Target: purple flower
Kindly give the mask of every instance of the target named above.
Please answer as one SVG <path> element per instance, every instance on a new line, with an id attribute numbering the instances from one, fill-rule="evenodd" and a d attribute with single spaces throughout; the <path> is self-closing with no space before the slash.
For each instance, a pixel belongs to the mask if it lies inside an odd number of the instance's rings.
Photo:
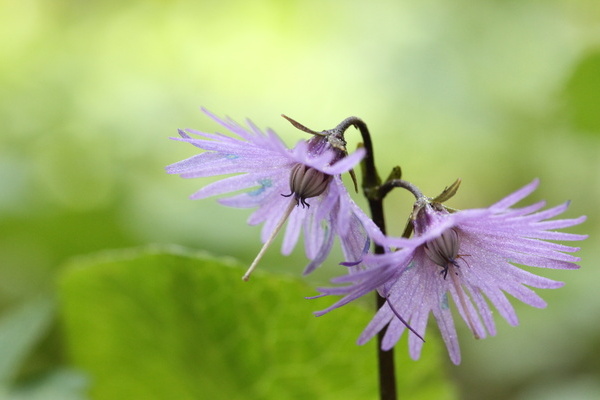
<path id="1" fill-rule="evenodd" d="M 263 224 L 261 238 L 264 245 L 244 277 L 245 281 L 287 219 L 287 226 L 282 246 L 282 253 L 289 254 L 298 242 L 300 231 L 304 229 L 305 252 L 310 261 L 304 273 L 310 273 L 324 261 L 331 249 L 336 235 L 340 237 L 345 257 L 352 259 L 360 258 L 368 242 L 362 219 L 368 223 L 368 219 L 352 201 L 341 180 L 340 174 L 350 171 L 366 154 L 362 148 L 347 156 L 343 134 L 335 129 L 313 134 L 312 139 L 299 141 L 293 149 L 288 149 L 271 129 L 264 133 L 248 120 L 248 130 L 230 119 L 220 119 L 206 110 L 202 111 L 238 137 L 187 130 L 201 138 L 192 138 L 185 131 L 179 130 L 180 138 L 173 139 L 186 142 L 207 151 L 166 167 L 167 172 L 186 178 L 206 177 L 227 174 L 238 174 L 207 185 L 192 195 L 192 200 L 239 191 L 245 192 L 219 199 L 220 203 L 231 207 L 258 208 L 247 220 L 250 225 Z M 301 126 L 293 121 L 295 126 Z"/>
<path id="2" fill-rule="evenodd" d="M 345 304 L 375 289 L 388 300 L 379 310 L 358 339 L 358 344 L 363 344 L 388 325 L 381 345 L 384 350 L 392 348 L 408 327 L 417 335 L 409 335 L 409 353 L 414 360 L 419 358 L 424 341 L 417 336 L 424 337 L 429 313 L 433 313 L 453 363 L 460 364 L 460 351 L 451 308 L 455 307 L 477 339 L 496 334 L 490 302 L 510 325 L 518 325 L 517 316 L 506 294 L 534 307 L 543 308 L 547 304 L 529 287 L 551 289 L 562 287 L 563 283 L 544 278 L 519 268 L 514 264 L 556 269 L 577 269 L 578 257 L 564 253 L 577 252 L 579 248 L 554 243 L 547 240 L 570 241 L 583 240 L 588 236 L 552 231 L 582 223 L 587 218 L 549 220 L 567 210 L 568 203 L 542 211 L 545 201 L 521 208 L 509 208 L 535 190 L 538 184 L 536 180 L 488 208 L 450 212 L 442 205 L 424 197 L 417 200 L 411 219 L 414 226 L 414 236 L 410 238 L 386 238 L 383 244 L 400 248 L 382 255 L 365 256 L 362 269 L 333 280 L 337 283 L 350 283 L 346 286 L 320 289 L 323 294 L 345 295 L 342 299 L 327 309 L 316 314 L 321 315 Z"/>

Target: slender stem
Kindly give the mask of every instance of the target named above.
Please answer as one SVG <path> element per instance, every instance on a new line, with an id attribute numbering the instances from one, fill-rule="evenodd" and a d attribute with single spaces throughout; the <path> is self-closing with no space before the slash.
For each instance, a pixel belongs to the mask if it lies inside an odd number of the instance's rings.
<path id="1" fill-rule="evenodd" d="M 387 327 L 378 333 L 377 340 L 378 367 L 379 375 L 380 400 L 393 400 L 397 399 L 397 391 L 395 373 L 394 348 L 387 351 L 381 349 L 383 338 Z M 386 302 L 386 299 L 382 297 L 375 291 L 376 298 L 377 309 L 381 308 Z"/>
<path id="2" fill-rule="evenodd" d="M 387 351 L 382 350 L 382 342 L 388 327 L 386 327 L 378 332 L 377 339 L 378 368 L 379 374 L 380 400 L 393 400 L 397 399 L 397 393 L 395 371 L 394 348 Z M 385 235 L 385 223 L 382 199 L 368 199 L 369 206 L 373 220 L 381 230 Z M 380 295 L 375 291 L 377 311 L 386 303 L 386 299 Z M 382 246 L 376 244 L 373 251 L 377 254 L 383 254 L 384 250 Z"/>
<path id="3" fill-rule="evenodd" d="M 367 126 L 362 120 L 356 117 L 349 117 L 337 126 L 336 129 L 344 130 L 353 125 L 360 131 L 366 152 L 366 155 L 362 162 L 363 174 L 362 188 L 369 205 L 371 216 L 374 222 L 381 230 L 384 235 L 386 231 L 383 204 L 383 196 L 377 196 L 381 182 L 375 166 L 374 157 L 374 153 L 371 138 Z M 378 367 L 380 394 L 380 400 L 397 400 L 397 394 L 395 372 L 394 349 L 383 351 L 381 347 L 383 338 L 387 329 L 386 327 L 379 332 L 377 338 L 377 345 Z M 375 292 L 377 309 L 381 308 L 386 302 L 386 299 L 380 296 L 378 292 Z M 375 244 L 374 251 L 377 254 L 383 254 L 384 250 L 382 246 Z"/>

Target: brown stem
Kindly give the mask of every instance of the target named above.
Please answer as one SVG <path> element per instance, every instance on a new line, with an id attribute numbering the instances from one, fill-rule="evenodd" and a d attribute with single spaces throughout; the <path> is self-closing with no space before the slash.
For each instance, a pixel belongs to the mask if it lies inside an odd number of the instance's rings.
<path id="1" fill-rule="evenodd" d="M 346 129 L 350 126 L 354 126 L 360 131 L 362 138 L 364 147 L 366 151 L 366 155 L 361 164 L 362 168 L 362 187 L 364 194 L 368 201 L 369 206 L 372 219 L 376 225 L 380 228 L 384 235 L 386 231 L 383 204 L 383 196 L 379 196 L 379 189 L 381 182 L 375 166 L 373 146 L 367 126 L 361 119 L 354 117 L 349 117 L 340 124 L 337 129 Z M 377 336 L 377 346 L 378 368 L 380 395 L 380 400 L 397 400 L 397 391 L 395 373 L 394 348 L 384 352 L 381 347 L 383 338 L 387 329 L 387 327 L 379 332 Z M 377 311 L 385 304 L 386 300 L 375 291 Z M 377 254 L 384 254 L 384 248 L 376 244 L 373 251 Z"/>

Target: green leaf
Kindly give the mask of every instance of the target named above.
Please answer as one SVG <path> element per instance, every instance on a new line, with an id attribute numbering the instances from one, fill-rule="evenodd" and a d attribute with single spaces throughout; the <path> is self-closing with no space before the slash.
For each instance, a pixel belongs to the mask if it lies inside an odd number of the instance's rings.
<path id="1" fill-rule="evenodd" d="M 1 400 L 82 400 L 87 398 L 84 394 L 88 382 L 84 376 L 78 372 L 58 368 L 40 376 L 34 380 L 10 389 L 7 393 L 0 396 Z"/>
<path id="2" fill-rule="evenodd" d="M 46 332 L 53 316 L 54 308 L 54 302 L 49 296 L 41 296 L 24 304 L 4 315 L 0 323 L 0 374 L 0 385 L 6 387 L 16 376 L 26 357 L 30 354 L 34 347 Z"/>
<path id="3" fill-rule="evenodd" d="M 359 347 L 354 342 L 373 314 L 358 306 L 350 305 L 319 318 L 313 316 L 312 311 L 324 308 L 332 302 L 331 298 L 305 300 L 316 292 L 302 282 L 257 272 L 248 283 L 241 280 L 244 268 L 230 261 L 173 249 L 152 248 L 139 251 L 117 252 L 72 263 L 60 280 L 61 309 L 70 357 L 75 366 L 86 371 L 92 382 L 91 394 L 94 399 L 366 399 L 378 397 L 374 343 Z M 446 360 L 445 351 L 435 339 L 427 342 L 422 361 L 407 360 L 405 343 L 400 349 L 398 372 L 401 395 L 414 399 L 454 399 L 455 389 L 445 379 L 440 359 Z"/>

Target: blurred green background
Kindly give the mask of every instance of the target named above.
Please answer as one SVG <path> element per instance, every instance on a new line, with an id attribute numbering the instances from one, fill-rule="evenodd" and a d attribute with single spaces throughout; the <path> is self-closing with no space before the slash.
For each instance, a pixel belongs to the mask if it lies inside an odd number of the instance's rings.
<path id="1" fill-rule="evenodd" d="M 550 206 L 571 199 L 567 218 L 587 214 L 588 222 L 569 231 L 591 235 L 582 245 L 580 271 L 542 271 L 544 275 L 568 283 L 560 290 L 542 292 L 550 307 L 540 311 L 516 304 L 522 325 L 514 329 L 498 319 L 499 335 L 479 342 L 462 329 L 463 364 L 459 367 L 445 366 L 465 399 L 590 399 L 599 397 L 600 301 L 596 293 L 600 274 L 593 261 L 600 259 L 598 204 L 600 195 L 600 9 L 597 0 L 442 1 L 182 1 L 0 1 L 0 234 L 0 304 L 5 328 L 16 310 L 21 310 L 21 326 L 29 326 L 31 349 L 17 358 L 23 362 L 0 366 L 0 389 L 54 371 L 66 374 L 59 384 L 81 386 L 74 368 L 57 309 L 42 296 L 54 296 L 65 262 L 79 255 L 152 243 L 181 245 L 250 262 L 258 249 L 259 228 L 245 225 L 249 211 L 223 208 L 213 200 L 191 201 L 187 197 L 210 179 L 185 180 L 165 174 L 164 166 L 195 154 L 195 147 L 168 140 L 180 127 L 214 131 L 218 126 L 198 111 L 201 105 L 242 122 L 247 116 L 261 127 L 272 127 L 291 145 L 303 136 L 278 115 L 284 113 L 315 130 L 329 129 L 351 114 L 361 117 L 370 127 L 382 176 L 399 163 L 406 178 L 432 196 L 460 176 L 464 185 L 450 204 L 459 208 L 484 207 L 539 176 L 542 184 L 530 201 L 546 199 Z M 272 248 L 260 268 L 297 277 L 305 264 L 301 250 L 286 258 Z M 386 204 L 391 234 L 400 234 L 410 206 L 410 196 L 395 192 Z M 337 272 L 334 261 L 306 280 L 310 286 L 326 283 Z M 0 358 L 9 359 L 13 339 L 25 338 L 0 330 Z M 350 130 L 347 137 L 353 147 L 360 136 Z"/>

